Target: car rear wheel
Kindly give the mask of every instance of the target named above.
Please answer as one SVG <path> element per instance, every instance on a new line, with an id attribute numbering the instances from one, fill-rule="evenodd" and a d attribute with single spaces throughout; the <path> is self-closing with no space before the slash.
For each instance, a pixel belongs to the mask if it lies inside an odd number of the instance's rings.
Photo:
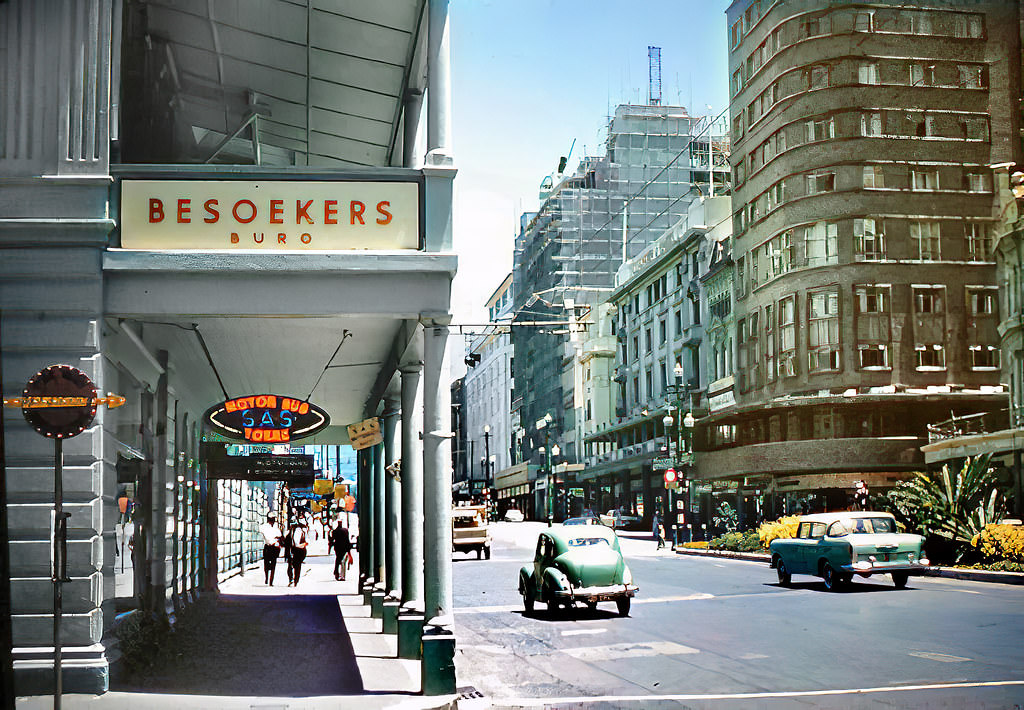
<path id="1" fill-rule="evenodd" d="M 620 597 L 616 599 L 617 609 L 619 616 L 628 616 L 630 610 L 631 602 L 630 597 Z"/>
<path id="2" fill-rule="evenodd" d="M 535 600 L 531 591 L 528 587 L 524 590 L 523 597 L 524 608 L 526 613 L 532 613 L 534 610 L 534 604 Z"/>
<path id="3" fill-rule="evenodd" d="M 484 558 L 488 560 L 491 558 L 491 550 L 489 546 L 484 548 Z"/>
<path id="4" fill-rule="evenodd" d="M 909 577 L 908 573 L 904 571 L 891 572 L 892 579 L 896 589 L 904 589 L 907 585 Z"/>
<path id="5" fill-rule="evenodd" d="M 479 547 L 476 551 L 477 555 L 477 559 L 480 560 L 482 557 L 482 549 L 480 548 Z"/>
<path id="6" fill-rule="evenodd" d="M 597 606 L 597 602 L 595 601 L 589 601 L 585 603 L 588 609 L 588 610 L 592 611 L 596 610 Z"/>
<path id="7" fill-rule="evenodd" d="M 791 575 L 781 557 L 776 557 L 775 566 L 777 571 L 779 584 L 782 586 L 789 586 L 791 583 Z"/>
<path id="8" fill-rule="evenodd" d="M 828 562 L 824 562 L 822 566 L 822 577 L 824 581 L 826 589 L 830 591 L 840 591 L 843 586 L 843 578 Z"/>

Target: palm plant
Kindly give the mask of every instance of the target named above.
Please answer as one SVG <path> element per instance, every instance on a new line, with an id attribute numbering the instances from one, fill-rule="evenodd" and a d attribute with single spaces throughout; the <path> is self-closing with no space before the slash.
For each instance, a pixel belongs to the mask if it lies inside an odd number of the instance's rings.
<path id="1" fill-rule="evenodd" d="M 911 528 L 928 537 L 937 536 L 946 540 L 954 547 L 957 561 L 969 550 L 972 538 L 984 530 L 986 524 L 997 522 L 1005 511 L 1004 500 L 997 486 L 997 475 L 990 465 L 991 453 L 972 458 L 968 458 L 959 472 L 953 476 L 946 464 L 939 472 L 915 473 L 913 479 L 898 484 L 888 495 L 894 513 Z"/>

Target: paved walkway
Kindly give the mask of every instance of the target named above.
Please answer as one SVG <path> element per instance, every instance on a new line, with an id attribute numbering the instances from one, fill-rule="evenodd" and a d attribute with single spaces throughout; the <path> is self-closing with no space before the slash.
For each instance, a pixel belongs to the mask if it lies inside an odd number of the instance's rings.
<path id="1" fill-rule="evenodd" d="M 358 563 L 349 570 L 349 581 L 339 582 L 333 579 L 333 556 L 327 556 L 324 541 L 313 542 L 298 586 L 288 588 L 283 559 L 279 560 L 274 586 L 265 585 L 261 562 L 221 584 L 219 596 L 207 596 L 196 605 L 194 615 L 184 615 L 180 637 L 172 640 L 168 656 L 176 659 L 144 679 L 111 682 L 111 692 L 100 696 L 64 695 L 63 706 L 69 710 L 207 709 L 290 710 L 405 708 L 412 710 L 451 707 L 456 696 L 422 697 L 420 693 L 420 662 L 397 658 L 397 637 L 381 633 L 381 620 L 372 618 L 357 591 Z M 18 698 L 18 710 L 52 708 L 52 696 Z"/>

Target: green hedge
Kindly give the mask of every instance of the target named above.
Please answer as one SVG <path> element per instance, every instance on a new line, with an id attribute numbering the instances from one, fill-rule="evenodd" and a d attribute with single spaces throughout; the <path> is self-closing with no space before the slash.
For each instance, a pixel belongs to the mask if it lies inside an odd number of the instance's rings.
<path id="1" fill-rule="evenodd" d="M 754 552 L 762 550 L 761 540 L 757 531 L 753 530 L 743 532 L 731 532 L 717 538 L 710 540 L 708 544 L 708 549 L 746 552 Z"/>

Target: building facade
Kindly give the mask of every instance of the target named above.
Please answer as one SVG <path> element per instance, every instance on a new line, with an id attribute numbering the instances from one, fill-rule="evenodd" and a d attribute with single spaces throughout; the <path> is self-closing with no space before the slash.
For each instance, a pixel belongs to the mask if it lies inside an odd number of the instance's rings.
<path id="1" fill-rule="evenodd" d="M 699 425 L 700 477 L 727 477 L 771 493 L 770 513 L 848 506 L 852 484 L 860 478 L 882 488 L 922 466 L 927 424 L 957 414 L 1006 408 L 1006 394 L 1001 385 L 993 238 L 994 200 L 990 166 L 1018 155 L 1020 64 L 1004 58 L 1019 55 L 1019 21 L 1016 2 L 919 2 L 897 6 L 841 3 L 739 1 L 728 7 L 736 308 L 735 406 L 716 411 Z"/>

